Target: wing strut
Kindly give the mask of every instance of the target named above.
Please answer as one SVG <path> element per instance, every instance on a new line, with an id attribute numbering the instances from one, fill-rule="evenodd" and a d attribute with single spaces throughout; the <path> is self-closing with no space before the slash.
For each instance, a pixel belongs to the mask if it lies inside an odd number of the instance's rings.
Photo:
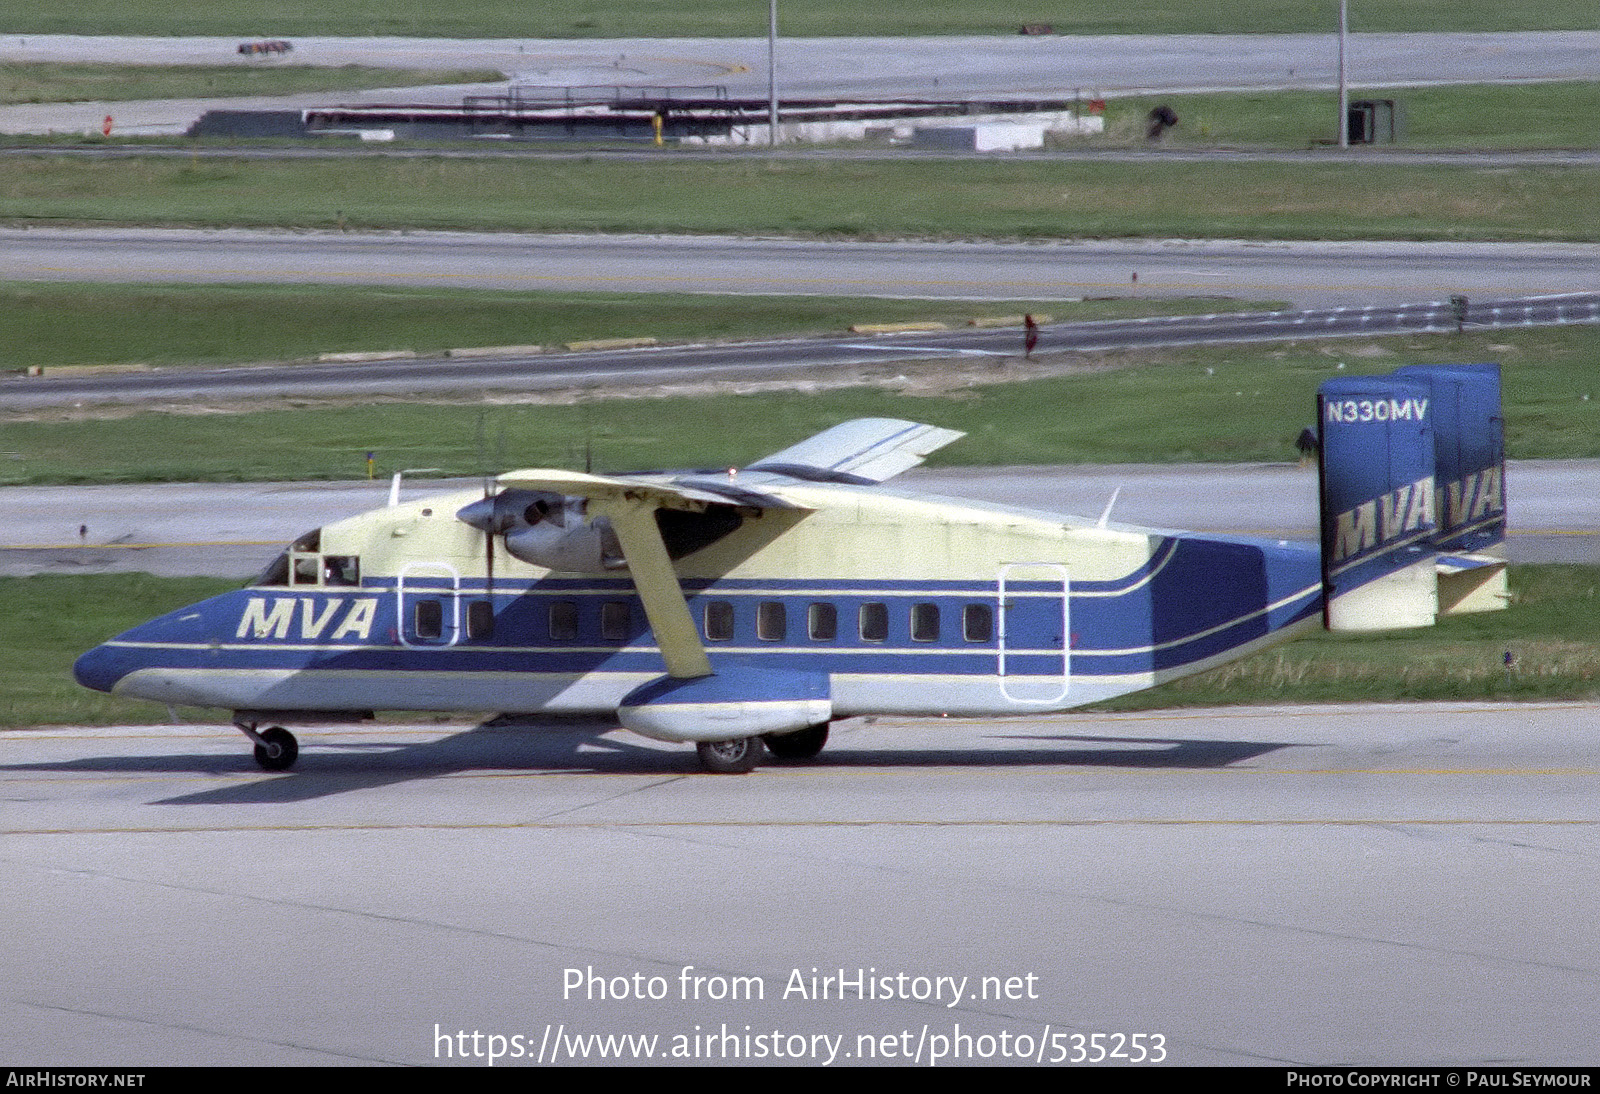
<path id="1" fill-rule="evenodd" d="M 712 670 L 655 519 L 658 504 L 653 497 L 591 499 L 591 508 L 610 519 L 670 676 L 685 679 L 712 675 Z"/>

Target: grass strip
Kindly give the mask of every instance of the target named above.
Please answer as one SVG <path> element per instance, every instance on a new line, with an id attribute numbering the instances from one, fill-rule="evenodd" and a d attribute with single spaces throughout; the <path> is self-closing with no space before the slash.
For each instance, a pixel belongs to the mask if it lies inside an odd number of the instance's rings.
<path id="1" fill-rule="evenodd" d="M 1400 149 L 1563 149 L 1594 148 L 1596 141 L 1595 115 L 1600 114 L 1600 83 L 1564 82 L 1517 85 L 1496 84 L 1350 90 L 1351 99 L 1393 99 L 1400 114 L 1395 146 Z M 1321 141 L 1337 140 L 1337 95 L 1332 91 L 1286 91 L 1150 96 L 1113 100 L 1107 106 L 1105 135 L 1092 143 L 1145 146 L 1146 114 L 1158 105 L 1170 106 L 1180 122 L 1162 138 L 1163 148 L 1305 148 Z"/>
<path id="2" fill-rule="evenodd" d="M 481 474 L 486 467 L 583 467 L 590 452 L 597 471 L 739 465 L 851 417 L 905 417 L 967 431 L 968 437 L 933 456 L 935 464 L 1016 464 L 1292 460 L 1294 437 L 1312 421 L 1315 387 L 1330 376 L 1388 372 L 1402 363 L 1503 361 L 1508 450 L 1514 458 L 1600 457 L 1600 397 L 1592 362 L 1600 355 L 1600 328 L 1585 326 L 1383 339 L 1216 347 L 1072 357 L 1073 373 L 1010 381 L 1019 365 L 995 359 L 899 365 L 877 386 L 834 388 L 802 383 L 785 390 L 738 394 L 738 385 L 712 385 L 656 398 L 548 397 L 428 404 L 402 399 L 323 405 L 299 399 L 275 411 L 185 404 L 178 413 L 90 408 L 0 419 L 0 484 L 345 479 L 365 475 L 365 453 L 374 451 L 380 475 L 405 467 L 436 467 L 458 474 Z"/>
<path id="3" fill-rule="evenodd" d="M 740 0 L 549 0 L 536 6 L 504 0 L 482 0 L 470 5 L 438 5 L 416 0 L 389 0 L 380 6 L 359 0 L 80 0 L 72 5 L 24 5 L 6 14 L 7 34 L 231 35 L 246 38 L 316 35 L 399 35 L 459 37 L 763 37 L 767 31 L 767 7 Z M 1029 8 L 991 0 L 929 0 L 918 4 L 865 6 L 843 0 L 780 4 L 780 30 L 786 36 L 1015 34 L 1022 23 L 1047 23 L 1060 34 L 1333 33 L 1337 25 L 1337 6 L 1285 0 L 1238 0 L 1228 4 L 1139 0 L 1116 4 L 1063 0 Z M 1594 6 L 1589 0 L 1454 0 L 1389 0 L 1350 5 L 1351 31 L 1485 31 L 1594 29 Z"/>
<path id="4" fill-rule="evenodd" d="M 853 324 L 937 321 L 960 327 L 975 317 L 1016 316 L 1029 311 L 1066 321 L 1234 310 L 1246 304 L 1215 300 L 1132 300 L 975 302 L 800 296 L 561 293 L 330 286 L 176 285 L 21 282 L 0 284 L 0 369 L 134 363 L 176 365 L 300 360 L 331 352 L 411 350 L 430 355 L 461 347 L 528 345 L 554 346 L 599 338 L 649 336 L 665 341 L 733 339 L 843 333 Z"/>
<path id="5" fill-rule="evenodd" d="M 353 65 L 336 67 L 228 65 L 224 66 L 124 65 L 12 62 L 0 64 L 0 105 L 38 103 L 288 95 L 308 92 L 362 90 L 392 87 L 497 82 L 506 78 L 496 70 L 442 70 L 384 69 Z"/>
<path id="6" fill-rule="evenodd" d="M 197 162 L 148 157 L 88 159 L 42 153 L 12 156 L 0 178 L 0 220 L 25 225 L 73 223 L 335 228 L 780 234 L 848 238 L 991 238 L 1046 239 L 1099 237 L 1331 239 L 1580 240 L 1600 239 L 1600 170 L 1582 167 L 1484 168 L 1353 163 L 1296 164 L 1252 162 L 1144 163 L 969 160 L 770 160 L 748 157 L 622 161 L 561 158 L 486 160 L 361 158 L 330 160 L 207 159 Z"/>

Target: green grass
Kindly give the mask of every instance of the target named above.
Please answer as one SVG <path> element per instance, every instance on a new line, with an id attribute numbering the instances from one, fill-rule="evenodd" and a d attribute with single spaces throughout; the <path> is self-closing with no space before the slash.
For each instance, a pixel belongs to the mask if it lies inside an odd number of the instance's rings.
<path id="1" fill-rule="evenodd" d="M 69 157 L 44 153 L 9 157 L 0 180 L 0 219 L 16 224 L 121 223 L 244 226 L 639 232 L 770 233 L 843 237 L 1048 238 L 1144 236 L 1197 238 L 1590 240 L 1600 237 L 1600 170 L 1585 168 L 1484 169 L 1366 164 L 1018 162 L 989 160 L 905 161 L 717 159 L 627 162 L 572 159 L 480 160 L 362 158 L 333 161 Z"/>
<path id="2" fill-rule="evenodd" d="M 1512 568 L 1513 606 L 1504 612 L 1446 620 L 1435 628 L 1384 636 L 1314 636 L 1192 678 L 1106 704 L 1119 709 L 1271 702 L 1321 702 L 1444 699 L 1578 699 L 1600 695 L 1600 647 L 1593 642 L 1600 566 L 1520 566 Z M 0 727 L 58 724 L 136 724 L 167 721 L 167 709 L 152 703 L 119 699 L 79 687 L 70 677 L 71 662 L 83 651 L 146 619 L 236 586 L 236 581 L 156 578 L 146 574 L 0 579 L 0 708 Z M 1501 661 L 1509 648 L 1517 662 L 1508 676 Z"/>
<path id="3" fill-rule="evenodd" d="M 1595 620 L 1600 617 L 1600 567 L 1572 565 L 1512 566 L 1511 571 L 1512 606 L 1506 611 L 1447 618 L 1434 627 L 1380 635 L 1318 634 L 1184 680 L 1102 704 L 1103 708 L 1125 710 L 1173 707 L 1298 702 L 1579 699 L 1600 696 L 1600 645 L 1595 642 Z M 1503 661 L 1507 651 L 1514 657 L 1509 672 Z"/>
<path id="4" fill-rule="evenodd" d="M 974 316 L 1017 315 L 1027 311 L 1078 320 L 1222 310 L 1242 305 L 1216 301 L 1129 300 L 985 303 L 794 296 L 714 296 L 659 294 L 540 293 L 433 289 L 246 285 L 232 286 L 0 283 L 0 369 L 122 363 L 204 364 L 306 359 L 328 352 L 408 349 L 435 354 L 454 347 L 505 345 L 558 345 L 577 340 L 623 336 L 708 340 L 845 332 L 851 324 L 927 320 L 963 325 Z"/>
<path id="5" fill-rule="evenodd" d="M 364 475 L 366 451 L 375 451 L 380 474 L 420 465 L 470 475 L 483 471 L 482 437 L 491 437 L 495 465 L 580 467 L 591 444 L 597 470 L 618 471 L 657 467 L 719 467 L 740 464 L 851 417 L 906 417 L 966 431 L 969 437 L 934 456 L 936 464 L 1000 464 L 1291 460 L 1295 435 L 1311 421 L 1315 387 L 1329 376 L 1388 371 L 1403 363 L 1502 360 L 1509 452 L 1515 458 L 1600 457 L 1600 395 L 1593 363 L 1600 354 L 1600 329 L 1588 326 L 1348 342 L 1226 347 L 1085 358 L 1102 371 L 1007 383 L 1002 362 L 902 365 L 906 381 L 882 387 L 586 401 L 425 405 L 403 400 L 325 406 L 291 399 L 292 409 L 230 413 L 189 405 L 186 413 L 69 412 L 34 421 L 15 415 L 0 425 L 0 483 L 337 479 Z"/>
<path id="6" fill-rule="evenodd" d="M 0 580 L 0 680 L 0 725 L 149 723 L 167 720 L 165 708 L 149 703 L 122 700 L 80 687 L 71 677 L 71 663 L 85 650 L 147 619 L 239 585 L 234 580 L 157 578 L 144 574 L 104 576 L 41 576 Z"/>
<path id="7" fill-rule="evenodd" d="M 41 33 L 230 35 L 242 38 L 305 35 L 427 35 L 465 37 L 763 36 L 766 32 L 767 6 L 744 0 L 633 0 L 627 3 L 592 0 L 551 0 L 538 4 L 485 0 L 469 5 L 443 5 L 404 0 L 375 4 L 362 0 L 176 0 L 81 0 L 71 5 L 20 5 L 5 16 L 7 34 Z M 1208 0 L 1133 0 L 1115 5 L 1078 0 L 1037 0 L 1021 5 L 985 0 L 933 0 L 918 4 L 864 6 L 842 0 L 780 3 L 780 30 L 790 36 L 1014 33 L 1022 22 L 1050 23 L 1062 34 L 1332 32 L 1339 11 L 1333 0 L 1243 0 L 1226 4 Z M 1596 10 L 1589 0 L 1460 0 L 1446 5 L 1435 0 L 1357 0 L 1349 5 L 1353 31 L 1408 30 L 1469 31 L 1596 28 Z"/>
<path id="8" fill-rule="evenodd" d="M 0 63 L 0 105 L 65 102 L 274 95 L 440 84 L 495 82 L 506 78 L 496 70 L 444 71 L 382 69 L 352 65 L 339 67 L 283 66 L 146 66 L 39 63 Z"/>
<path id="9" fill-rule="evenodd" d="M 1600 141 L 1600 83 L 1550 83 L 1522 85 L 1480 85 L 1352 91 L 1351 98 L 1387 98 L 1396 100 L 1402 120 L 1395 147 L 1425 149 L 1499 149 L 1594 148 Z M 1162 142 L 1166 148 L 1231 147 L 1303 147 L 1337 137 L 1337 95 L 1330 91 L 1293 91 L 1154 96 L 1109 101 L 1105 143 L 1144 146 L 1144 118 L 1155 105 L 1168 104 L 1179 116 L 1179 125 L 1167 133 Z"/>

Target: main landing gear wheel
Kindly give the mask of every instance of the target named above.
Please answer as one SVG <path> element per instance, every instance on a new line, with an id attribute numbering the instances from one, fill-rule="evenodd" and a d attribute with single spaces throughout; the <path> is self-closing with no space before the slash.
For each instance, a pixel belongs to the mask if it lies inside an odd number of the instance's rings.
<path id="1" fill-rule="evenodd" d="M 254 757 L 259 766 L 268 771 L 279 771 L 286 770 L 294 764 L 298 755 L 298 742 L 291 732 L 281 727 L 271 727 L 260 733 L 261 741 L 254 746 Z"/>
<path id="2" fill-rule="evenodd" d="M 824 723 L 787 734 L 770 734 L 763 737 L 766 747 L 778 758 L 784 760 L 809 760 L 818 755 L 828 740 L 829 734 L 829 724 Z"/>
<path id="3" fill-rule="evenodd" d="M 749 737 L 723 741 L 707 741 L 697 742 L 697 751 L 703 769 L 709 773 L 722 774 L 742 774 L 751 772 L 757 766 L 763 745 L 760 737 Z"/>

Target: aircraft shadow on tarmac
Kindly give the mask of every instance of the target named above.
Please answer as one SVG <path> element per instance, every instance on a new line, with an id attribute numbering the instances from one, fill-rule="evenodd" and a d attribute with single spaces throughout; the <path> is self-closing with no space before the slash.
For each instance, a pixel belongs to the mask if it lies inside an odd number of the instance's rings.
<path id="1" fill-rule="evenodd" d="M 670 778 L 701 774 L 694 750 L 668 748 L 605 735 L 613 726 L 551 727 L 489 723 L 420 744 L 385 739 L 315 742 L 301 755 L 293 771 L 154 801 L 162 805 L 283 804 L 468 772 L 522 776 L 592 774 L 657 775 Z M 1223 767 L 1304 743 L 1134 738 L 1061 734 L 1002 738 L 1037 742 L 1036 747 L 987 749 L 970 745 L 895 749 L 855 745 L 852 734 L 834 742 L 816 759 L 800 762 L 769 760 L 770 769 L 927 768 L 1061 766 L 1092 768 L 1198 769 Z M 57 763 L 0 765 L 0 770 L 120 774 L 159 774 L 225 777 L 259 773 L 246 746 L 235 754 L 210 752 L 88 758 Z"/>

